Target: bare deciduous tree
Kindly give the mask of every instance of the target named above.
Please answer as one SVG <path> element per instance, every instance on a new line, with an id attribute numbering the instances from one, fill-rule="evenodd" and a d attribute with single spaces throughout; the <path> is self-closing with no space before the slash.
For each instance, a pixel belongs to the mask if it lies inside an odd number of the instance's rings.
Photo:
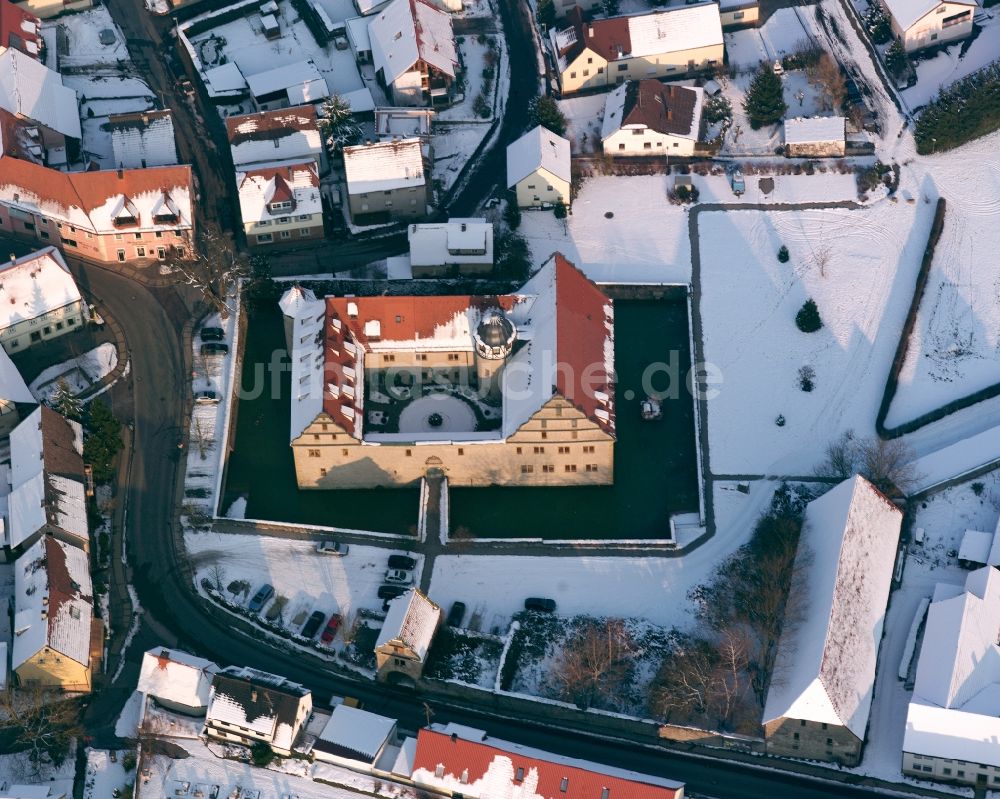
<path id="1" fill-rule="evenodd" d="M 852 431 L 848 431 L 828 445 L 824 460 L 813 470 L 817 476 L 846 480 L 855 474 L 861 474 L 881 491 L 889 496 L 908 495 L 917 485 L 922 477 L 915 465 L 915 452 L 901 439 L 884 440 L 877 438 L 856 438 Z"/>
<path id="2" fill-rule="evenodd" d="M 81 734 L 80 709 L 75 700 L 67 700 L 60 693 L 37 686 L 10 689 L 0 692 L 0 730 L 11 737 L 14 751 L 26 751 L 37 778 L 46 764 L 61 765 L 70 754 L 70 746 L 74 737 Z"/>
<path id="3" fill-rule="evenodd" d="M 567 643 L 560 655 L 552 675 L 562 697 L 583 707 L 589 707 L 597 697 L 613 697 L 621 686 L 628 674 L 636 647 L 632 636 L 622 619 L 584 620 L 579 629 Z"/>
<path id="4" fill-rule="evenodd" d="M 211 225 L 202 230 L 191 258 L 181 258 L 175 254 L 168 259 L 167 264 L 182 282 L 197 289 L 206 301 L 225 319 L 235 310 L 230 304 L 236 286 L 241 279 L 250 278 L 261 264 L 258 260 L 238 251 L 232 239 L 224 235 L 217 226 Z"/>
<path id="5" fill-rule="evenodd" d="M 224 566 L 219 563 L 215 563 L 211 568 L 209 574 L 210 579 L 213 585 L 220 594 L 224 591 L 226 572 Z"/>
<path id="6" fill-rule="evenodd" d="M 808 69 L 810 81 L 817 85 L 820 90 L 820 101 L 823 110 L 836 112 L 840 111 L 847 96 L 846 81 L 838 63 L 829 53 L 823 52 L 812 67 Z"/>

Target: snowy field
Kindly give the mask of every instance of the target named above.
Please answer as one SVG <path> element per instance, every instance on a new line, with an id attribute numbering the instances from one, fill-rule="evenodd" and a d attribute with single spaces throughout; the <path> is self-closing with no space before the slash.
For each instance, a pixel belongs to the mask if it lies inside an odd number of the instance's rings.
<path id="1" fill-rule="evenodd" d="M 47 368 L 30 384 L 29 389 L 38 402 L 45 402 L 51 399 L 57 388 L 60 380 L 65 380 L 73 394 L 79 394 L 92 386 L 114 370 L 118 363 L 117 350 L 114 343 L 106 342 L 77 357 Z"/>
<path id="2" fill-rule="evenodd" d="M 709 401 L 708 418 L 711 469 L 714 473 L 809 474 L 821 458 L 824 444 L 850 428 L 862 436 L 870 433 L 907 305 L 934 209 L 932 203 L 896 204 L 886 201 L 860 210 L 835 209 L 782 212 L 710 213 L 700 217 L 705 358 L 721 372 L 723 382 L 717 397 Z M 807 298 L 814 298 L 825 326 L 816 333 L 799 332 L 793 319 Z M 815 388 L 810 394 L 799 390 L 798 371 L 806 365 L 815 369 Z M 782 265 L 775 256 L 781 244 L 789 248 L 791 259 Z"/>
<path id="3" fill-rule="evenodd" d="M 717 564 L 748 540 L 754 521 L 769 502 L 776 484 L 760 481 L 753 484 L 749 495 L 736 492 L 732 484 L 716 482 L 712 487 L 716 503 L 717 534 L 704 545 L 684 557 L 605 557 L 580 554 L 571 557 L 458 555 L 440 556 L 436 559 L 428 596 L 446 609 L 456 600 L 467 603 L 470 614 L 480 614 L 483 632 L 505 631 L 513 615 L 522 610 L 524 598 L 536 596 L 555 599 L 559 616 L 586 615 L 645 619 L 657 625 L 687 627 L 691 620 L 687 591 L 707 580 Z"/>
<path id="4" fill-rule="evenodd" d="M 297 631 L 315 609 L 328 616 L 336 611 L 344 617 L 344 629 L 350 626 L 350 617 L 362 608 L 378 611 L 384 602 L 375 595 L 383 583 L 389 555 L 406 553 L 385 548 L 351 545 L 346 557 L 316 553 L 316 542 L 289 540 L 261 535 L 239 535 L 186 532 L 185 537 L 186 548 L 195 568 L 197 585 L 206 578 L 215 583 L 215 566 L 224 569 L 224 587 L 237 580 L 246 580 L 250 585 L 249 594 L 235 601 L 244 603 L 266 582 L 274 587 L 276 596 L 284 596 L 287 600 L 282 616 L 285 627 Z M 414 556 L 418 562 L 414 574 L 420 575 L 422 557 Z M 273 599 L 262 609 L 265 615 L 274 603 Z"/>
<path id="5" fill-rule="evenodd" d="M 938 53 L 933 58 L 916 61 L 917 83 L 903 92 L 903 98 L 912 110 L 924 105 L 936 96 L 941 89 L 1000 58 L 1000 8 L 995 7 L 976 11 L 977 17 L 983 20 L 978 22 L 982 29 L 976 39 L 972 42 L 964 56 L 960 56 L 963 46 L 961 41 Z"/>
<path id="6" fill-rule="evenodd" d="M 1000 264 L 994 255 L 1000 250 L 1000 228 L 994 223 L 1000 213 L 1000 165 L 994 155 L 1000 143 L 1000 132 L 948 153 L 922 159 L 927 181 L 948 201 L 945 226 L 940 239 L 895 398 L 887 422 L 891 426 L 914 418 L 946 403 L 998 382 L 1000 373 Z"/>

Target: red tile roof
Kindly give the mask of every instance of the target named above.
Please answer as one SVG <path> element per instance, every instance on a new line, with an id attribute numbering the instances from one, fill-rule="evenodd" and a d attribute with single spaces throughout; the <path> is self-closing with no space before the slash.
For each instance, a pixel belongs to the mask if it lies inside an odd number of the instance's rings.
<path id="1" fill-rule="evenodd" d="M 229 117 L 225 120 L 229 142 L 234 146 L 253 140 L 276 140 L 300 131 L 315 130 L 318 124 L 316 111 L 313 106 L 299 106 L 295 107 L 279 109 L 257 113 Z"/>
<path id="2" fill-rule="evenodd" d="M 589 418 L 595 421 L 607 432 L 614 432 L 614 375 L 608 373 L 605 355 L 605 342 L 609 334 L 607 323 L 613 324 L 613 316 L 609 316 L 604 309 L 611 306 L 611 301 L 603 291 L 562 255 L 557 253 L 555 257 L 556 305 L 556 350 L 559 363 L 568 365 L 570 369 L 558 369 L 556 388 L 561 395 L 571 402 Z M 599 391 L 610 398 L 610 405 L 601 402 L 596 395 Z M 607 418 L 597 412 L 607 410 Z"/>
<path id="3" fill-rule="evenodd" d="M 582 11 L 579 6 L 575 6 L 566 16 L 576 33 L 576 41 L 567 54 L 567 61 L 573 61 L 587 47 L 607 61 L 616 61 L 624 55 L 630 54 L 632 49 L 629 24 L 629 17 L 624 16 L 593 20 L 588 22 L 584 21 Z"/>
<path id="4" fill-rule="evenodd" d="M 39 51 L 44 45 L 39 32 L 39 19 L 28 11 L 8 0 L 0 0 L 0 47 L 10 47 L 18 50 L 38 60 Z M 33 42 L 36 46 L 33 53 L 24 45 L 28 42 Z"/>
<path id="5" fill-rule="evenodd" d="M 698 92 L 687 87 L 661 83 L 653 78 L 627 83 L 621 126 L 630 125 L 643 125 L 652 130 L 666 134 L 679 134 L 686 135 L 691 131 L 698 101 Z"/>
<path id="6" fill-rule="evenodd" d="M 626 777 L 600 771 L 596 763 L 593 769 L 569 764 L 553 756 L 552 760 L 542 759 L 543 751 L 523 754 L 515 749 L 504 749 L 484 742 L 469 740 L 425 727 L 418 732 L 416 750 L 413 761 L 413 780 L 434 786 L 435 770 L 442 765 L 445 777 L 458 783 L 465 771 L 470 788 L 493 768 L 493 779 L 513 769 L 512 787 L 522 785 L 537 777 L 534 793 L 546 799 L 674 799 L 683 795 L 681 787 L 673 788 L 658 784 L 655 778 L 642 779 L 642 775 Z M 497 793 L 483 793 L 482 797 L 501 795 Z M 522 774 L 523 780 L 517 780 L 517 774 Z M 418 770 L 426 773 L 418 778 Z M 499 758 L 501 763 L 494 765 Z"/>
<path id="7" fill-rule="evenodd" d="M 38 127 L 34 123 L 23 120 L 4 109 L 0 108 L 0 150 L 0 156 L 4 155 L 29 161 L 38 164 L 42 164 L 42 147 L 40 141 L 36 142 L 28 134 L 28 130 Z M 31 148 L 35 149 L 39 152 L 32 152 Z"/>

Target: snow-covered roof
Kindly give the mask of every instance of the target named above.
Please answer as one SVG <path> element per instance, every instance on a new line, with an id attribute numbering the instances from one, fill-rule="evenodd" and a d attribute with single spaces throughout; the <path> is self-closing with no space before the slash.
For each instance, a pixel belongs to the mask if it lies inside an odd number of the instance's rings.
<path id="1" fill-rule="evenodd" d="M 241 94 L 248 90 L 248 82 L 234 61 L 230 61 L 225 64 L 205 70 L 204 75 L 207 90 L 209 95 L 215 97 Z"/>
<path id="2" fill-rule="evenodd" d="M 319 178 L 315 161 L 307 160 L 254 165 L 236 175 L 243 224 L 281 217 L 323 213 L 319 187 Z M 293 200 L 293 208 L 270 211 L 271 202 Z"/>
<path id="3" fill-rule="evenodd" d="M 432 120 L 435 114 L 434 109 L 420 108 L 408 108 L 383 107 L 375 109 L 375 119 L 376 135 L 379 139 L 408 138 L 426 136 L 431 134 Z"/>
<path id="4" fill-rule="evenodd" d="M 603 140 L 622 128 L 647 128 L 662 134 L 697 140 L 699 133 L 704 91 L 698 87 L 688 87 L 662 83 L 652 79 L 626 82 L 608 95 L 605 105 L 601 133 Z"/>
<path id="5" fill-rule="evenodd" d="M 110 129 L 115 166 L 127 168 L 141 168 L 173 165 L 177 163 L 177 154 L 171 110 L 161 110 L 110 115 L 107 124 Z"/>
<path id="6" fill-rule="evenodd" d="M 845 138 L 845 118 L 840 116 L 824 117 L 814 116 L 816 117 L 801 117 L 786 119 L 784 123 L 784 136 L 786 144 L 808 144 L 820 142 L 842 142 Z"/>
<path id="7" fill-rule="evenodd" d="M 139 691 L 153 698 L 192 708 L 207 708 L 209 701 L 213 675 L 218 669 L 215 663 L 180 651 L 161 647 L 147 651 L 144 655 L 137 686 Z"/>
<path id="8" fill-rule="evenodd" d="M 664 53 L 705 47 L 723 43 L 723 38 L 718 4 L 709 2 L 629 17 L 629 34 L 631 42 L 631 57 L 638 58 Z"/>
<path id="9" fill-rule="evenodd" d="M 323 332 L 326 315 L 326 302 L 317 299 L 311 291 L 294 286 L 284 293 L 279 304 L 283 314 L 292 319 L 291 350 L 291 377 L 292 395 L 290 405 L 290 441 L 296 440 L 306 428 L 323 410 L 324 371 Z"/>
<path id="10" fill-rule="evenodd" d="M 23 785 L 11 784 L 4 787 L 0 796 L 3 799 L 63 799 L 65 792 L 58 790 L 55 786 L 45 785 Z"/>
<path id="11" fill-rule="evenodd" d="M 419 59 L 432 67 L 454 78 L 458 58 L 450 16 L 439 9 L 426 0 L 393 0 L 386 7 L 370 20 L 369 33 L 375 70 L 383 70 L 385 82 L 390 85 L 410 70 Z"/>
<path id="12" fill-rule="evenodd" d="M 15 49 L 0 49 L 0 107 L 10 112 L 30 119 L 66 136 L 76 139 L 81 139 L 81 127 L 76 92 L 63 85 L 61 76 L 34 59 Z"/>
<path id="13" fill-rule="evenodd" d="M 318 159 L 323 149 L 314 106 L 306 105 L 245 115 L 227 117 L 225 121 L 234 163 L 237 167 L 245 164 L 291 160 L 301 160 L 305 157 Z"/>
<path id="14" fill-rule="evenodd" d="M 1000 766 L 1000 659 L 1000 572 L 987 566 L 969 573 L 963 590 L 950 585 L 940 586 L 945 590 L 935 590 L 934 600 L 929 606 L 912 699 L 908 711 L 902 751 Z"/>
<path id="15" fill-rule="evenodd" d="M 512 187 L 539 169 L 543 169 L 568 183 L 571 179 L 571 150 L 569 141 L 541 126 L 536 126 L 507 147 L 507 186 Z"/>
<path id="16" fill-rule="evenodd" d="M 35 399 L 16 366 L 4 349 L 0 346 L 0 404 L 13 402 L 20 403 L 36 403 Z"/>
<path id="17" fill-rule="evenodd" d="M 89 569 L 89 556 L 82 550 L 46 536 L 29 548 L 16 562 L 14 570 L 15 584 L 15 610 L 12 667 L 16 669 L 47 646 L 59 653 L 81 664 L 89 665 L 93 593 Z"/>
<path id="18" fill-rule="evenodd" d="M 8 47 L 20 50 L 27 54 L 37 58 L 40 54 L 40 46 L 45 45 L 40 33 L 40 20 L 27 9 L 8 0 L 0 0 L 0 47 Z"/>
<path id="19" fill-rule="evenodd" d="M 254 98 L 259 98 L 283 91 L 288 91 L 294 87 L 301 87 L 316 81 L 324 81 L 315 64 L 310 60 L 303 60 L 244 77 Z M 328 95 L 324 94 L 315 99 L 322 99 Z M 301 101 L 291 103 L 295 105 L 303 104 Z"/>
<path id="20" fill-rule="evenodd" d="M 636 799 L 675 799 L 683 794 L 684 783 L 556 754 L 487 736 L 484 731 L 451 723 L 446 725 L 436 724 L 418 731 L 416 751 L 413 757 L 411 778 L 415 783 L 484 799 L 504 796 L 519 799 L 598 799 L 602 796 Z"/>
<path id="21" fill-rule="evenodd" d="M 191 168 L 187 165 L 118 170 L 89 171 L 66 173 L 14 158 L 0 157 L 0 203 L 96 233 L 127 233 L 191 227 L 193 217 Z M 125 212 L 135 215 L 126 222 Z"/>
<path id="22" fill-rule="evenodd" d="M 310 690 L 283 677 L 249 668 L 230 667 L 217 672 L 213 677 L 211 695 L 206 717 L 207 723 L 218 722 L 236 725 L 268 738 L 275 747 L 288 751 L 292 747 L 300 725 L 299 708 L 303 701 L 311 702 Z"/>
<path id="23" fill-rule="evenodd" d="M 974 530 L 965 530 L 959 550 L 958 559 L 982 565 L 987 564 L 994 539 L 994 534 L 990 532 Z"/>
<path id="24" fill-rule="evenodd" d="M 408 229 L 408 240 L 412 266 L 436 266 L 455 263 L 472 264 L 493 264 L 493 225 L 482 218 L 466 219 L 455 218 L 443 223 L 411 224 Z"/>
<path id="25" fill-rule="evenodd" d="M 375 645 L 376 650 L 388 644 L 399 644 L 411 650 L 419 660 L 424 660 L 429 649 L 441 618 L 441 609 L 416 588 L 411 588 L 404 594 L 391 600 L 386 618 Z"/>
<path id="26" fill-rule="evenodd" d="M 363 17 L 353 17 L 346 20 L 345 24 L 348 38 L 353 48 L 356 53 L 371 52 L 371 44 L 369 32 L 369 28 L 370 18 Z"/>
<path id="27" fill-rule="evenodd" d="M 426 182 L 421 144 L 419 138 L 412 138 L 343 148 L 343 159 L 348 191 L 351 195 L 421 186 Z"/>
<path id="28" fill-rule="evenodd" d="M 329 720 L 313 746 L 314 751 L 326 752 L 337 756 L 358 759 L 370 762 L 374 761 L 396 728 L 396 720 L 343 704 L 335 707 Z"/>
<path id="29" fill-rule="evenodd" d="M 370 89 L 366 86 L 355 90 L 343 93 L 340 96 L 349 107 L 354 114 L 365 113 L 374 111 L 375 107 L 375 101 Z"/>
<path id="30" fill-rule="evenodd" d="M 899 509 L 863 477 L 857 476 L 841 483 L 807 506 L 796 559 L 798 574 L 789 602 L 802 603 L 802 624 L 782 636 L 764 712 L 765 723 L 782 717 L 839 725 L 847 728 L 861 741 L 864 737 L 872 698 L 878 650 L 892 576 L 902 515 Z"/>
<path id="31" fill-rule="evenodd" d="M 943 0 L 881 0 L 890 14 L 904 32 L 916 23 L 929 14 L 942 4 Z M 973 8 L 977 7 L 977 3 L 972 0 L 967 1 L 961 0 L 947 0 L 952 4 L 968 5 Z"/>
<path id="32" fill-rule="evenodd" d="M 0 331 L 23 321 L 33 319 L 81 301 L 81 295 L 60 251 L 53 247 L 46 248 L 0 265 Z"/>

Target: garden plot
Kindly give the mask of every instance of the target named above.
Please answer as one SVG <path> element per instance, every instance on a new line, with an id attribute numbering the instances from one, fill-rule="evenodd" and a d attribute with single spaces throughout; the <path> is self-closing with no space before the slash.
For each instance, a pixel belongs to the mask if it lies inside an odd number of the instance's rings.
<path id="1" fill-rule="evenodd" d="M 235 63 L 245 77 L 306 60 L 312 61 L 325 79 L 331 93 L 345 94 L 365 87 L 351 50 L 338 50 L 332 43 L 325 48 L 317 43 L 290 3 L 283 1 L 278 4 L 279 23 L 282 33 L 280 38 L 270 40 L 265 37 L 260 15 L 255 9 L 248 8 L 248 15 L 193 36 L 188 40 L 199 69 L 204 70 L 227 63 Z"/>
<path id="2" fill-rule="evenodd" d="M 708 401 L 710 470 L 717 474 L 809 474 L 821 459 L 825 444 L 848 429 L 869 436 L 906 310 L 933 214 L 933 204 L 921 202 L 912 205 L 886 202 L 857 210 L 840 209 L 704 214 L 699 219 L 704 357 L 722 375 L 717 396 Z M 824 327 L 806 334 L 796 328 L 795 316 L 809 297 L 816 301 Z M 803 367 L 814 369 L 813 391 L 800 390 Z M 783 244 L 790 250 L 790 261 L 782 265 L 775 255 Z"/>
<path id="3" fill-rule="evenodd" d="M 30 384 L 29 389 L 37 400 L 41 402 L 49 401 L 57 389 L 60 381 L 65 380 L 74 395 L 78 395 L 92 386 L 114 370 L 118 362 L 117 350 L 115 344 L 106 342 L 81 355 L 59 364 L 47 368 Z"/>
<path id="4" fill-rule="evenodd" d="M 914 64 L 917 74 L 917 83 L 902 92 L 903 98 L 912 110 L 927 104 L 940 90 L 975 71 L 988 65 L 1000 57 L 1000 9 L 995 7 L 982 10 L 981 21 L 977 22 L 981 29 L 975 40 L 968 44 L 968 49 L 963 53 L 967 43 L 959 42 L 944 49 L 931 58 L 918 61 Z"/>
<path id="5" fill-rule="evenodd" d="M 344 618 L 341 630 L 347 632 L 361 609 L 379 612 L 384 602 L 377 597 L 377 590 L 383 584 L 389 555 L 398 554 L 392 549 L 351 544 L 347 556 L 341 557 L 317 553 L 315 542 L 282 539 L 263 535 L 242 535 L 187 532 L 185 536 L 185 544 L 195 572 L 195 581 L 201 591 L 203 579 L 215 586 L 222 585 L 221 593 L 227 600 L 243 606 L 263 584 L 271 584 L 276 596 L 263 607 L 261 614 L 292 632 L 298 632 L 313 611 L 320 610 L 328 618 L 331 613 L 340 613 Z M 419 575 L 423 558 L 414 556 L 418 562 L 414 573 Z M 338 648 L 343 645 L 339 635 L 334 644 Z"/>
<path id="6" fill-rule="evenodd" d="M 435 637 L 424 675 L 430 679 L 453 680 L 490 689 L 494 688 L 504 643 L 502 638 L 466 630 L 459 630 L 447 626 L 442 628 Z"/>
<path id="7" fill-rule="evenodd" d="M 995 133 L 952 152 L 923 159 L 918 166 L 927 169 L 926 182 L 948 201 L 944 230 L 935 250 L 933 263 L 887 422 L 891 426 L 907 421 L 1000 381 L 1000 265 L 994 255 L 1000 250 L 1000 228 L 994 223 L 1000 211 L 1000 168 L 994 155 L 1000 143 L 1000 133 Z"/>
<path id="8" fill-rule="evenodd" d="M 87 749 L 86 774 L 83 790 L 83 799 L 112 799 L 120 794 L 126 786 L 135 783 L 135 758 L 134 753 L 118 750 L 113 752 L 109 750 Z M 131 767 L 127 772 L 124 766 L 127 762 Z"/>

